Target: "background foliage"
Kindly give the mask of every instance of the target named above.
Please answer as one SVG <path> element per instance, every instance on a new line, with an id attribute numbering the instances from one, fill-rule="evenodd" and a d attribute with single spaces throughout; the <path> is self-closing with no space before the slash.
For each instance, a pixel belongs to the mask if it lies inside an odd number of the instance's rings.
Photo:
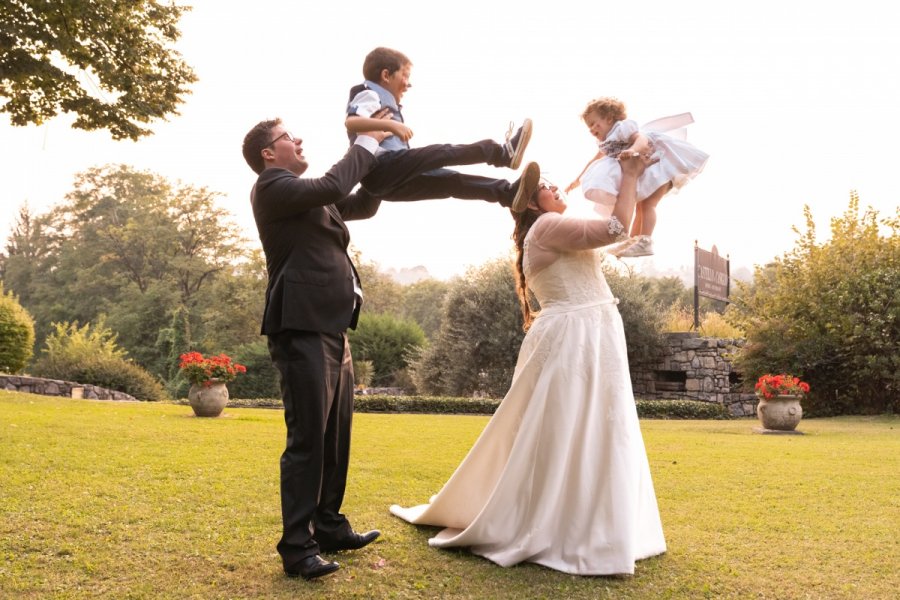
<path id="1" fill-rule="evenodd" d="M 64 2 L 39 2 L 32 0 L 4 0 L 0 6 L 0 98 L 5 98 L 0 111 L 8 113 L 13 125 L 39 124 L 61 112 L 77 115 L 73 127 L 87 130 L 108 129 L 114 139 L 136 139 L 152 132 L 141 124 L 173 114 L 196 77 L 174 48 L 180 34 L 177 24 L 180 17 L 189 7 L 153 0 L 68 0 Z"/>
<path id="2" fill-rule="evenodd" d="M 257 242 L 235 236 L 237 229 L 226 212 L 216 207 L 217 193 L 121 165 L 106 165 L 80 173 L 66 199 L 45 214 L 34 215 L 23 205 L 0 258 L 0 281 L 34 319 L 35 348 L 43 348 L 56 323 L 76 323 L 108 329 L 133 364 L 151 373 L 144 397 L 162 397 L 152 386 L 163 381 L 171 397 L 185 396 L 188 385 L 178 376 L 177 357 L 186 351 L 229 355 L 249 367 L 248 373 L 233 384 L 232 397 L 278 397 L 278 382 L 259 331 L 266 281 L 265 262 Z M 807 208 L 807 228 L 794 251 L 756 271 L 752 284 L 738 285 L 725 323 L 719 316 L 723 304 L 701 298 L 701 333 L 730 337 L 745 331 L 749 341 L 737 361 L 746 382 L 765 372 L 795 372 L 814 386 L 805 406 L 809 414 L 863 413 L 896 410 L 900 375 L 898 216 L 881 219 L 869 210 L 861 213 L 854 193 L 847 214 L 833 221 L 830 241 L 819 243 Z M 372 362 L 373 385 L 391 385 L 424 395 L 503 397 L 510 381 L 523 334 L 509 260 L 497 258 L 450 281 L 424 280 L 404 287 L 356 252 L 365 298 L 360 328 L 350 334 L 356 360 Z M 628 268 L 625 262 L 608 262 L 604 267 L 624 322 L 630 364 L 639 367 L 654 363 L 661 348 L 660 330 L 689 330 L 692 292 L 676 277 L 648 278 Z M 98 366 L 75 374 L 111 380 L 112 375 Z M 45 352 L 36 369 L 49 370 Z"/>
<path id="3" fill-rule="evenodd" d="M 745 371 L 745 381 L 753 381 L 764 373 L 790 372 L 809 382 L 812 389 L 803 406 L 809 415 L 854 414 L 900 410 L 900 235 L 900 213 L 882 219 L 871 209 L 860 212 L 858 195 L 852 193 L 846 213 L 831 221 L 831 238 L 825 242 L 817 242 L 811 208 L 805 207 L 806 227 L 793 250 L 771 264 L 757 268 L 753 285 L 739 285 L 734 305 L 725 315 L 746 332 L 748 342 L 738 360 L 739 367 Z"/>
<path id="4" fill-rule="evenodd" d="M 117 346 L 115 334 L 105 326 L 102 317 L 94 327 L 88 324 L 79 327 L 78 323 L 54 323 L 54 331 L 46 338 L 46 346 L 32 369 L 36 376 L 91 384 L 127 393 L 139 400 L 162 400 L 168 397 L 161 383 L 144 369 L 126 358 L 126 352 Z"/>

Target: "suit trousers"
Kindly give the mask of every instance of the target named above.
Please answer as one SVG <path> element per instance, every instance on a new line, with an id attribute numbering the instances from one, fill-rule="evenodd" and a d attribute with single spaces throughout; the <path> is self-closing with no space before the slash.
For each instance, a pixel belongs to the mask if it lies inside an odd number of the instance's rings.
<path id="1" fill-rule="evenodd" d="M 320 553 L 317 541 L 329 541 L 343 538 L 352 531 L 346 517 L 340 513 L 347 480 L 353 405 L 353 391 L 354 381 L 351 356 L 346 335 L 287 330 L 267 337 L 270 355 L 281 377 L 281 387 L 287 433 L 286 446 L 280 460 L 283 535 L 277 546 L 286 569 L 295 565 L 300 559 Z"/>
<path id="2" fill-rule="evenodd" d="M 473 144 L 461 145 L 440 144 L 410 149 L 384 152 L 378 155 L 376 165 L 362 181 L 362 186 L 372 195 L 387 201 L 408 201 L 450 198 L 482 200 L 509 207 L 515 194 L 515 187 L 507 180 L 464 174 L 443 167 L 449 166 L 485 163 L 496 166 L 507 166 L 510 160 L 501 146 L 492 140 L 484 140 Z"/>

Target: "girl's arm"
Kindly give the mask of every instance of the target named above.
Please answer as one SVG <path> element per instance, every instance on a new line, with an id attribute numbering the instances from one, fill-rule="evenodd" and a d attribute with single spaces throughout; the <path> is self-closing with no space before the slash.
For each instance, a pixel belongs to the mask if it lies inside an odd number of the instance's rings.
<path id="1" fill-rule="evenodd" d="M 652 145 L 649 140 L 644 134 L 637 132 L 630 137 L 631 146 L 625 151 L 636 152 L 643 154 L 648 154 L 652 152 Z"/>
<path id="2" fill-rule="evenodd" d="M 564 191 L 567 193 L 578 187 L 580 184 L 581 177 L 582 177 L 589 166 L 595 161 L 605 156 L 602 150 L 599 150 L 595 156 L 588 162 L 579 174 L 577 178 L 566 187 Z"/>

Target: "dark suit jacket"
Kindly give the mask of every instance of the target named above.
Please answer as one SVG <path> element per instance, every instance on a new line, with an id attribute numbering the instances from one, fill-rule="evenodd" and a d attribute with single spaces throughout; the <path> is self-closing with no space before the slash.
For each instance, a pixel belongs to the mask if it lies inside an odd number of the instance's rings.
<path id="1" fill-rule="evenodd" d="M 380 202 L 361 189 L 356 195 L 350 192 L 375 163 L 375 157 L 361 146 L 352 146 L 346 155 L 321 178 L 299 178 L 288 170 L 277 168 L 266 169 L 260 175 L 251 193 L 253 213 L 266 258 L 268 281 L 261 333 L 269 336 L 287 330 L 341 333 L 356 326 L 359 308 L 353 284 L 355 269 L 347 252 L 350 236 L 344 220 L 368 218 L 376 213 Z"/>

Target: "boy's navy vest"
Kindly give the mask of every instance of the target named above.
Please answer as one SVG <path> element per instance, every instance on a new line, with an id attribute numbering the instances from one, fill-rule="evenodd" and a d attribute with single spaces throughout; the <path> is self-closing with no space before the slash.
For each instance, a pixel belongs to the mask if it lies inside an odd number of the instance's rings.
<path id="1" fill-rule="evenodd" d="M 381 106 L 389 108 L 391 112 L 391 119 L 403 123 L 404 121 L 400 108 L 393 95 L 387 90 L 381 86 L 371 81 L 367 80 L 360 84 L 355 86 L 350 89 L 346 114 L 349 115 L 356 115 L 357 107 L 351 104 L 354 98 L 361 92 L 365 90 L 370 90 L 377 93 Z M 384 139 L 380 144 L 380 148 L 387 151 L 392 151 L 404 149 L 408 149 L 409 145 L 398 137 L 393 135 Z M 348 135 L 351 145 L 355 141 L 357 134 L 348 131 Z"/>

